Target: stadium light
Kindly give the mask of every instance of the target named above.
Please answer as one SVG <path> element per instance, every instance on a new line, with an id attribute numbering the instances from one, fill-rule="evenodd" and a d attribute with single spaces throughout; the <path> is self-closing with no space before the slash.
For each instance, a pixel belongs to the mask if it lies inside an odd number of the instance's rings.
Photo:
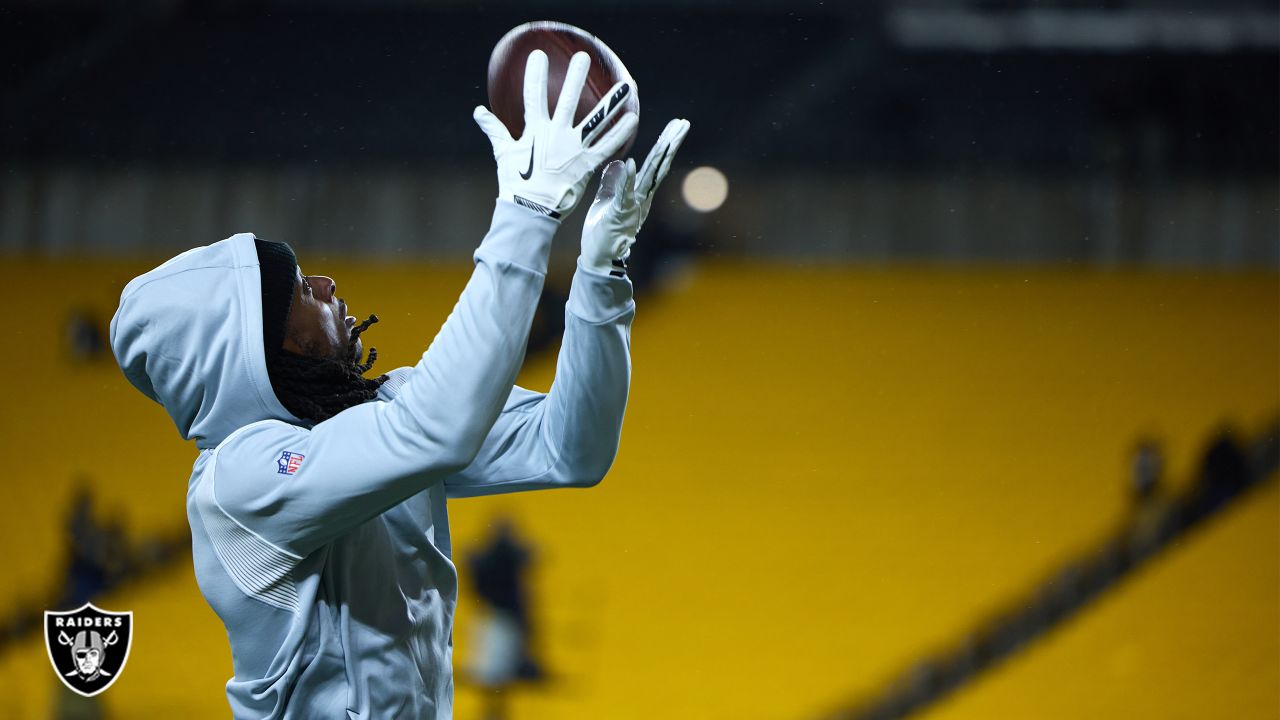
<path id="1" fill-rule="evenodd" d="M 685 177 L 682 184 L 682 193 L 685 201 L 693 210 L 704 213 L 711 212 L 719 208 L 726 201 L 728 193 L 728 182 L 725 174 L 716 168 L 708 166 L 700 166 L 690 171 Z"/>

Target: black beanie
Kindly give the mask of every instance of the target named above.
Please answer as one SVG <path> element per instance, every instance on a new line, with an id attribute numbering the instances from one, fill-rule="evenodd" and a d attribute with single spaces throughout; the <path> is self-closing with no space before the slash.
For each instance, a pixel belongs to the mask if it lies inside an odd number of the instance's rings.
<path id="1" fill-rule="evenodd" d="M 259 262 L 262 303 L 262 321 L 264 346 L 268 361 L 282 350 L 286 332 L 287 320 L 293 298 L 297 267 L 296 255 L 287 243 L 266 241 L 255 238 L 256 250 Z"/>

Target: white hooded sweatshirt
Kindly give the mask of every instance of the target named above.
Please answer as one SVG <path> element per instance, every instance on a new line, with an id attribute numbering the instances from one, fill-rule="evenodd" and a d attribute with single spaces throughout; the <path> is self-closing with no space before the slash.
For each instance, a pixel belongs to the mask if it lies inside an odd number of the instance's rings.
<path id="1" fill-rule="evenodd" d="M 557 221 L 500 200 L 489 232 L 475 253 L 475 270 L 453 311 L 417 366 L 393 370 L 375 402 L 361 404 L 313 426 L 290 415 L 273 394 L 264 357 L 259 269 L 253 235 L 241 234 L 182 254 L 127 284 L 111 326 L 111 344 L 125 376 L 144 394 L 163 405 L 185 439 L 195 440 L 199 453 L 189 480 L 187 502 L 196 574 L 202 593 L 227 627 L 235 671 L 225 690 L 236 718 L 447 718 L 452 712 L 452 621 L 458 590 L 449 537 L 445 498 L 557 487 L 592 486 L 606 474 L 615 456 L 629 387 L 629 332 L 634 310 L 630 280 L 577 270 L 567 305 L 566 327 L 553 388 L 546 396 L 513 386 L 523 356 Z"/>

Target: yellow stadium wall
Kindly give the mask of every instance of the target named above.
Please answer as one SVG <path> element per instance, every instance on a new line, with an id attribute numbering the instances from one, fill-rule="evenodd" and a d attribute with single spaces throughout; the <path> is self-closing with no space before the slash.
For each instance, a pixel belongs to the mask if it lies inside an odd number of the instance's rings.
<path id="1" fill-rule="evenodd" d="M 516 717 L 803 717 L 866 693 L 1116 525 L 1125 512 L 1129 451 L 1137 435 L 1163 439 L 1171 477 L 1188 477 L 1208 435 L 1226 421 L 1253 432 L 1280 409 L 1280 280 L 1275 273 L 1095 272 L 1041 269 L 831 268 L 709 263 L 640 304 L 634 332 L 634 385 L 620 453 L 611 475 L 596 489 L 454 502 L 451 517 L 459 557 L 475 547 L 493 516 L 508 513 L 536 541 L 540 560 L 534 579 L 543 651 L 557 683 L 516 697 Z M 76 366 L 62 353 L 63 323 L 72 307 L 92 306 L 106 323 L 123 282 L 154 263 L 4 260 L 12 344 L 0 363 L 8 382 L 0 418 L 7 468 L 8 509 L 0 534 L 7 561 L 0 611 L 7 614 L 24 598 L 41 598 L 61 582 L 66 508 L 75 475 L 91 476 L 102 509 L 123 514 L 134 538 L 183 528 L 185 483 L 195 450 L 181 442 L 163 412 L 127 385 L 112 362 Z M 127 671 L 102 700 L 118 717 L 225 717 L 224 683 L 231 671 L 225 636 L 184 565 L 102 599 L 105 608 L 135 610 L 137 633 Z M 369 333 L 384 369 L 413 362 L 433 336 L 466 280 L 467 267 L 337 263 L 303 267 L 335 276 L 354 313 L 377 312 L 384 320 Z M 0 716 L 42 717 L 60 695 L 38 638 L 0 657 Z M 1235 635 L 1266 663 L 1258 672 L 1280 687 L 1276 614 L 1241 613 L 1250 627 Z M 1264 521 L 1235 541 L 1248 562 L 1275 564 L 1275 535 Z M 465 665 L 474 606 L 465 575 L 456 636 L 459 668 Z M 541 390 L 550 385 L 554 359 L 549 353 L 528 362 L 521 383 Z M 1142 598 L 1173 620 L 1190 611 L 1179 593 Z M 458 718 L 478 717 L 478 694 L 459 679 Z M 1269 582 L 1252 599 L 1280 607 L 1280 590 Z M 1197 694 L 1190 681 L 1167 692 Z"/>

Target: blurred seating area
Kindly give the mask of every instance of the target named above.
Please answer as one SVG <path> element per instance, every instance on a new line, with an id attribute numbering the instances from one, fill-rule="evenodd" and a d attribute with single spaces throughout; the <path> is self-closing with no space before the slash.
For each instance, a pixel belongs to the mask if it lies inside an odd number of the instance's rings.
<path id="1" fill-rule="evenodd" d="M 1280 257 L 1274 238 L 1279 76 L 1276 6 L 1262 0 L 1203 3 L 1116 0 L 1098 8 L 1075 2 L 999 3 L 790 2 L 564 3 L 532 8 L 522 2 L 465 3 L 329 0 L 320 3 L 165 0 L 105 6 L 80 0 L 15 0 L 0 11 L 0 58 L 8 74 L 0 92 L 0 151 L 8 162 L 0 180 L 0 253 L 62 255 L 178 252 L 213 228 L 250 228 L 268 238 L 304 238 L 336 256 L 464 261 L 488 214 L 493 192 L 490 146 L 471 120 L 471 108 L 484 101 L 488 53 L 505 30 L 539 15 L 587 27 L 618 51 L 637 80 L 643 110 L 635 154 L 640 160 L 669 117 L 687 117 L 694 127 L 669 186 L 672 199 L 685 171 L 700 165 L 719 167 L 730 181 L 729 202 L 711 218 L 698 218 L 701 248 L 728 256 L 856 260 L 1236 267 L 1275 266 Z M 1133 38 L 1117 48 L 1053 41 L 1057 26 L 1085 39 Z M 992 47 L 956 43 L 975 25 Z"/>
<path id="2" fill-rule="evenodd" d="M 539 613 L 539 650 L 549 682 L 512 694 L 512 717 L 651 717 L 656 703 L 671 717 L 807 717 L 877 693 L 899 675 L 1132 521 L 1136 443 L 1158 441 L 1165 488 L 1176 496 L 1191 491 L 1208 442 L 1228 423 L 1245 439 L 1267 428 L 1280 404 L 1275 371 L 1280 341 L 1273 308 L 1280 284 L 1275 274 L 1038 269 L 972 270 L 781 266 L 722 260 L 686 266 L 640 305 L 634 333 L 634 386 L 620 455 L 611 475 L 596 489 L 452 503 L 451 518 L 458 557 L 479 546 L 496 517 L 511 518 L 540 550 L 529 586 Z M 125 538 L 169 537 L 184 530 L 185 481 L 195 451 L 178 439 L 164 413 L 126 386 L 109 356 L 85 352 L 83 322 L 105 324 L 123 282 L 150 263 L 0 259 L 16 318 L 9 332 L 16 346 L 0 362 L 11 382 L 0 425 L 11 447 L 8 507 L 0 535 L 7 558 L 0 616 L 37 603 L 64 586 L 70 543 L 66 528 L 81 477 L 106 517 L 118 515 Z M 1275 490 L 1263 488 L 1158 553 L 1151 562 L 1041 641 L 937 708 L 951 717 L 1001 717 L 981 709 L 1017 707 L 1041 717 L 1048 669 L 1095 661 L 1159 681 L 1168 702 L 1206 708 L 1198 675 L 1219 661 L 1212 654 L 1169 661 L 1140 653 L 1185 648 L 1227 654 L 1266 687 L 1280 675 L 1276 652 Z M 188 562 L 177 561 L 142 581 L 117 585 L 94 601 L 109 610 L 134 610 L 136 634 L 127 669 L 99 708 L 112 717 L 223 717 L 230 662 L 221 625 L 200 597 Z M 303 268 L 335 276 L 354 312 L 376 312 L 384 319 L 368 336 L 387 368 L 413 362 L 443 320 L 466 277 L 466 266 L 332 261 L 302 254 Z M 0 715 L 45 718 L 62 700 L 38 634 L 29 634 L 0 654 Z M 1121 710 L 1153 691 L 1150 683 L 1108 686 L 1108 675 L 1083 673 L 1079 696 L 1050 696 L 1061 717 L 1136 717 Z M 481 611 L 464 578 L 456 631 L 458 668 L 468 662 L 468 629 Z M 530 358 L 521 382 L 544 390 L 552 380 L 554 345 Z M 457 717 L 479 717 L 481 693 L 459 678 Z M 1107 644 L 1125 621 L 1141 631 L 1126 645 Z M 1089 677 L 1114 704 L 1101 708 L 1088 694 Z M 1218 596 L 1198 586 L 1242 580 Z M 1030 685 L 1004 682 L 1005 672 L 1034 678 Z"/>
<path id="3" fill-rule="evenodd" d="M 918 716 L 926 720 L 979 720 L 1033 716 L 1047 720 L 1067 720 L 1081 717 L 1191 719 L 1212 717 L 1262 719 L 1275 718 L 1280 683 L 1280 623 L 1276 616 L 1276 590 L 1280 583 L 1280 565 L 1274 562 L 1274 548 L 1280 545 L 1280 491 L 1273 481 L 1231 507 L 1116 588 L 1088 610 L 995 670 Z M 1271 548 L 1271 559 L 1259 548 Z"/>
<path id="4" fill-rule="evenodd" d="M 3 119 L 14 124 L 0 138 L 0 150 L 25 161 L 206 167 L 219 165 L 414 168 L 485 167 L 487 144 L 473 124 L 468 110 L 484 100 L 483 80 L 489 52 L 506 29 L 533 19 L 558 19 L 589 29 L 617 49 L 638 82 L 649 138 L 673 115 L 688 117 L 707 134 L 683 151 L 687 161 L 741 168 L 819 170 L 824 176 L 862 170 L 1045 172 L 1072 175 L 1115 164 L 1120 176 L 1273 175 L 1277 109 L 1265 99 L 1280 73 L 1271 60 L 1280 40 L 1273 30 L 1213 49 L 1162 44 L 1159 24 L 1147 27 L 1136 46 L 1009 45 L 977 51 L 959 44 L 916 42 L 921 32 L 903 32 L 904 7 L 894 2 L 809 4 L 763 0 L 737 5 L 716 2 L 543 5 L 501 0 L 480 7 L 444 2 L 326 0 L 322 3 L 166 0 L 116 7 L 75 0 L 15 0 L 6 6 L 0 60 L 14 75 L 4 88 Z M 1102 13 L 1079 2 L 1063 2 L 1043 25 L 1087 20 L 1104 33 L 1108 16 L 1125 29 L 1150 0 L 1112 0 Z M 1233 0 L 1196 11 L 1225 40 L 1232 26 L 1274 20 L 1276 8 L 1264 0 Z M 989 20 L 1018 19 L 1019 2 L 975 3 L 967 11 Z M 1164 0 L 1163 14 L 1187 16 L 1188 2 Z M 941 3 L 963 17 L 960 3 Z M 914 3 L 917 18 L 929 3 Z"/>
<path id="5" fill-rule="evenodd" d="M 1132 513 L 1118 528 L 1081 556 L 1070 560 L 1021 597 L 1011 598 L 1004 607 L 961 633 L 959 641 L 946 650 L 923 659 L 889 685 L 879 697 L 832 713 L 830 717 L 858 720 L 896 720 L 922 712 L 999 665 L 1085 611 L 1106 592 L 1115 589 L 1164 551 L 1178 547 L 1179 542 L 1238 500 L 1249 499 L 1244 494 L 1262 482 L 1275 480 L 1280 466 L 1280 426 L 1273 426 L 1244 446 L 1229 430 L 1210 440 L 1194 479 L 1182 492 L 1172 495 L 1165 493 L 1157 470 L 1152 474 L 1153 444 L 1139 446 Z M 1169 636 L 1182 633 L 1177 624 L 1167 629 Z M 1255 668 L 1256 680 L 1266 681 L 1266 675 Z M 1265 652 L 1245 650 L 1256 657 L 1265 658 Z M 1244 595 L 1244 604 L 1253 606 L 1253 598 Z M 1274 487 L 1265 496 L 1274 497 Z M 1218 588 L 1232 593 L 1237 589 Z"/>

